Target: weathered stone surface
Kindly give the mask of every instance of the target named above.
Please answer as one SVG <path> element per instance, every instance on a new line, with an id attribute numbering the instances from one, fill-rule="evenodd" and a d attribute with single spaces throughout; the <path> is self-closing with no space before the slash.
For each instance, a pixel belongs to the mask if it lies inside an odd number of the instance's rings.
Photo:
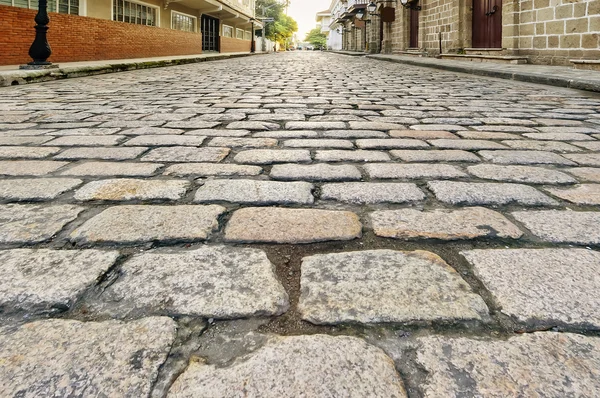
<path id="1" fill-rule="evenodd" d="M 542 205 L 558 205 L 558 202 L 554 200 L 532 187 L 520 184 L 504 183 L 475 183 L 461 182 L 439 181 L 432 181 L 428 183 L 428 188 L 433 191 L 437 199 L 443 202 L 457 205 L 458 204 L 480 205 L 484 204 L 503 205 L 514 203 L 533 206 Z"/>
<path id="2" fill-rule="evenodd" d="M 180 146 L 176 146 L 172 147 L 166 147 L 153 149 L 140 160 L 144 161 L 173 162 L 219 162 L 225 158 L 229 154 L 230 150 L 229 148 L 199 148 Z"/>
<path id="3" fill-rule="evenodd" d="M 125 178 L 121 179 L 110 179 L 90 182 L 78 190 L 73 197 L 77 200 L 86 201 L 96 200 L 115 201 L 138 200 L 155 200 L 159 199 L 172 200 L 178 200 L 183 196 L 191 185 L 189 181 L 167 180 L 152 180 L 130 179 Z"/>
<path id="4" fill-rule="evenodd" d="M 28 145 L 37 145 L 42 144 L 54 138 L 52 137 L 28 136 L 8 137 L 4 137 L 0 136 L 0 146 L 15 145 L 15 146 Z"/>
<path id="5" fill-rule="evenodd" d="M 6 328 L 0 331 L 0 344 L 3 348 L 0 359 L 0 395 L 6 397 L 32 397 L 53 396 L 57 397 L 112 396 L 147 397 L 157 377 L 159 368 L 165 360 L 175 339 L 177 324 L 171 319 L 164 317 L 152 317 L 126 323 L 114 321 L 98 322 L 84 322 L 54 319 L 32 322 L 14 329 Z"/>
<path id="6" fill-rule="evenodd" d="M 251 242 L 299 243 L 305 243 L 334 240 L 350 240 L 361 236 L 362 226 L 357 215 L 351 212 L 307 209 L 267 208 L 244 208 L 234 212 L 225 230 L 225 237 L 226 241 Z"/>
<path id="7" fill-rule="evenodd" d="M 475 131 L 462 131 L 456 133 L 461 137 L 466 139 L 485 140 L 517 140 L 524 139 L 520 135 L 508 133 L 497 132 Z"/>
<path id="8" fill-rule="evenodd" d="M 80 185 L 83 180 L 66 178 L 30 178 L 28 179 L 22 179 L 0 180 L 0 199 L 15 201 L 30 200 L 48 200 L 56 198 L 61 194 L 70 190 Z"/>
<path id="9" fill-rule="evenodd" d="M 404 161 L 409 162 L 480 162 L 481 160 L 478 156 L 467 151 L 459 150 L 393 150 L 389 153 L 395 158 L 399 158 Z"/>
<path id="10" fill-rule="evenodd" d="M 600 365 L 600 338 L 566 333 L 538 332 L 511 337 L 507 340 L 499 340 L 460 338 L 452 338 L 445 336 L 435 336 L 420 338 L 416 358 L 418 365 L 428 374 L 422 386 L 423 397 L 478 397 L 503 398 L 508 396 L 519 397 L 568 397 L 572 396 L 591 397 L 595 396 L 600 387 L 597 370 Z"/>
<path id="11" fill-rule="evenodd" d="M 70 163 L 67 162 L 55 161 L 21 160 L 11 160 L 7 161 L 0 161 L 0 175 L 15 176 L 40 176 L 49 174 Z"/>
<path id="12" fill-rule="evenodd" d="M 564 142 L 552 141 L 528 140 L 507 140 L 501 142 L 506 145 L 512 148 L 516 149 L 531 150 L 539 151 L 556 152 L 564 153 L 569 152 L 580 152 L 583 150 L 578 147 Z"/>
<path id="13" fill-rule="evenodd" d="M 193 175 L 201 177 L 210 176 L 250 176 L 262 174 L 262 168 L 258 166 L 238 165 L 234 164 L 212 163 L 185 163 L 183 164 L 177 164 L 170 166 L 165 170 L 164 174 L 167 175 L 186 176 Z"/>
<path id="14" fill-rule="evenodd" d="M 277 130 L 282 127 L 277 123 L 273 123 L 262 121 L 235 121 L 227 125 L 227 129 L 233 129 L 256 130 Z"/>
<path id="15" fill-rule="evenodd" d="M 285 164 L 274 165 L 271 170 L 270 177 L 274 179 L 283 180 L 300 180 L 325 181 L 361 180 L 361 173 L 355 166 L 349 165 L 337 165 L 321 164 L 307 165 Z"/>
<path id="16" fill-rule="evenodd" d="M 573 142 L 573 144 L 578 146 L 579 147 L 587 149 L 591 151 L 600 152 L 600 141 L 596 140 L 597 141 L 587 141 Z"/>
<path id="17" fill-rule="evenodd" d="M 593 140 L 593 138 L 588 135 L 584 134 L 576 133 L 526 133 L 522 135 L 532 139 L 541 140 L 545 140 L 568 141 L 582 141 Z"/>
<path id="18" fill-rule="evenodd" d="M 293 121 L 291 122 L 287 122 L 285 128 L 288 130 L 312 130 L 335 129 L 342 129 L 346 128 L 346 124 L 343 122 L 311 122 Z"/>
<path id="19" fill-rule="evenodd" d="M 473 239 L 483 237 L 511 238 L 516 239 L 522 236 L 522 232 L 500 213 L 481 207 L 473 207 L 456 210 L 439 209 L 430 211 L 423 211 L 412 209 L 389 210 L 375 211 L 370 216 L 374 233 L 379 236 L 402 239 L 437 239 L 446 240 Z"/>
<path id="20" fill-rule="evenodd" d="M 306 148 L 331 148 L 352 149 L 354 146 L 352 142 L 348 140 L 334 139 L 291 139 L 283 142 L 283 147 Z"/>
<path id="21" fill-rule="evenodd" d="M 133 205 L 111 207 L 86 222 L 80 227 L 73 231 L 70 237 L 73 242 L 84 244 L 96 242 L 103 243 L 120 243 L 127 244 L 156 241 L 194 241 L 207 239 L 210 233 L 218 228 L 218 217 L 225 211 L 224 207 L 213 205 L 204 206 L 194 205 L 168 206 Z"/>
<path id="22" fill-rule="evenodd" d="M 350 121 L 349 124 L 350 129 L 363 130 L 378 130 L 382 131 L 397 130 L 404 129 L 403 125 L 395 123 L 391 123 L 370 121 Z"/>
<path id="23" fill-rule="evenodd" d="M 202 136 L 182 135 L 144 135 L 133 138 L 122 144 L 125 146 L 196 146 L 200 146 L 206 138 Z"/>
<path id="24" fill-rule="evenodd" d="M 38 147 L 16 146 L 5 146 L 0 148 L 0 159 L 17 159 L 21 158 L 26 159 L 41 159 L 57 153 L 62 149 L 58 147 Z"/>
<path id="25" fill-rule="evenodd" d="M 234 161 L 238 163 L 263 164 L 297 162 L 304 163 L 312 161 L 309 150 L 297 150 L 257 149 L 255 150 L 249 150 L 240 152 L 234 157 Z"/>
<path id="26" fill-rule="evenodd" d="M 568 172 L 576 177 L 581 180 L 585 181 L 596 182 L 600 182 L 600 168 L 584 167 L 579 167 L 577 168 L 573 168 L 567 169 Z"/>
<path id="27" fill-rule="evenodd" d="M 137 158 L 138 156 L 147 151 L 148 147 L 130 147 L 126 148 L 124 147 L 76 147 L 67 149 L 54 157 L 56 159 L 93 159 L 116 160 L 124 160 Z"/>
<path id="28" fill-rule="evenodd" d="M 425 199 L 425 195 L 415 184 L 407 183 L 379 183 L 357 182 L 346 183 L 326 184 L 322 186 L 321 193 L 321 199 L 338 200 L 338 201 L 361 204 L 378 203 L 404 203 L 421 201 Z"/>
<path id="29" fill-rule="evenodd" d="M 322 133 L 323 137 L 332 138 L 354 139 L 375 138 L 387 138 L 388 136 L 387 134 L 381 131 L 371 130 L 329 130 Z"/>
<path id="30" fill-rule="evenodd" d="M 600 205 L 600 184 L 582 184 L 571 188 L 565 188 L 561 189 L 555 188 L 546 188 L 545 190 L 551 194 L 572 203 L 584 205 Z"/>
<path id="31" fill-rule="evenodd" d="M 450 149 L 470 150 L 491 149 L 505 149 L 505 146 L 493 141 L 484 140 L 466 139 L 437 139 L 428 141 L 432 145 L 439 148 Z"/>
<path id="32" fill-rule="evenodd" d="M 120 135 L 94 136 L 86 136 L 82 135 L 80 136 L 65 136 L 59 137 L 49 142 L 44 144 L 50 146 L 106 146 L 117 145 L 127 137 Z"/>
<path id="33" fill-rule="evenodd" d="M 252 135 L 253 137 L 262 138 L 272 138 L 276 139 L 285 138 L 313 138 L 318 136 L 318 133 L 316 131 L 308 130 L 283 130 L 279 131 L 271 131 L 257 132 Z"/>
<path id="34" fill-rule="evenodd" d="M 426 148 L 430 146 L 426 143 L 420 140 L 412 139 L 391 138 L 387 139 L 360 139 L 355 142 L 357 146 L 362 149 L 373 149 L 414 148 Z"/>
<path id="35" fill-rule="evenodd" d="M 541 151 L 516 151 L 508 150 L 486 151 L 478 151 L 478 154 L 484 158 L 498 164 L 521 164 L 525 165 L 532 164 L 553 164 L 571 166 L 577 165 L 575 163 L 560 155 L 554 153 Z M 564 155 L 568 157 L 573 155 Z"/>
<path id="36" fill-rule="evenodd" d="M 440 164 L 405 164 L 391 163 L 387 164 L 383 163 L 378 164 L 368 164 L 363 167 L 369 176 L 376 179 L 410 179 L 433 178 L 456 178 L 465 177 L 468 175 L 455 166 Z"/>
<path id="37" fill-rule="evenodd" d="M 389 161 L 390 159 L 389 155 L 383 151 L 361 150 L 318 150 L 316 152 L 315 159 L 320 161 L 329 162 L 339 162 L 343 161 L 360 162 L 368 162 Z"/>
<path id="38" fill-rule="evenodd" d="M 31 311 L 37 310 L 46 311 L 69 308 L 77 298 L 114 264 L 119 254 L 115 251 L 83 250 L 16 249 L 0 251 L 0 272 L 3 276 L 3 282 L 0 286 L 0 304 L 6 313 L 16 310 Z"/>
<path id="39" fill-rule="evenodd" d="M 211 137 L 242 137 L 250 135 L 250 130 L 240 129 L 198 129 L 196 130 L 187 131 L 184 135 L 195 135 Z"/>
<path id="40" fill-rule="evenodd" d="M 600 212 L 583 212 L 551 210 L 544 211 L 521 211 L 512 213 L 514 218 L 521 223 L 535 235 L 545 241 L 556 243 L 572 243 L 586 245 L 600 245 Z"/>
<path id="41" fill-rule="evenodd" d="M 564 173 L 557 170 L 539 167 L 525 166 L 503 166 L 486 164 L 484 165 L 469 166 L 467 169 L 468 172 L 480 178 L 500 181 L 517 182 L 540 184 L 570 184 L 578 182 L 575 179 Z"/>
<path id="42" fill-rule="evenodd" d="M 120 311 L 142 311 L 146 313 L 177 315 L 191 315 L 206 318 L 229 319 L 256 316 L 280 315 L 288 309 L 289 305 L 287 293 L 275 276 L 275 268 L 263 251 L 254 249 L 219 246 L 207 246 L 194 250 L 162 249 L 135 255 L 123 265 L 119 279 L 104 292 L 103 299 L 108 305 L 118 305 Z"/>
<path id="43" fill-rule="evenodd" d="M 176 135 L 183 134 L 185 130 L 181 129 L 177 129 L 157 127 L 152 127 L 140 127 L 127 129 L 120 132 L 120 134 L 127 135 L 132 135 L 136 136 L 141 135 Z"/>
<path id="44" fill-rule="evenodd" d="M 407 397 L 402 381 L 395 369 L 392 361 L 382 350 L 353 337 L 335 337 L 323 335 L 272 337 L 267 344 L 248 356 L 240 359 L 228 367 L 218 367 L 197 362 L 191 362 L 187 369 L 175 382 L 168 394 L 169 398 L 190 398 L 200 396 L 210 398 L 239 396 L 242 390 L 245 395 L 268 398 L 318 397 L 341 396 L 351 398 L 371 397 L 376 398 L 402 398 Z"/>
<path id="45" fill-rule="evenodd" d="M 563 155 L 567 158 L 575 162 L 580 165 L 589 166 L 600 166 L 600 153 L 591 153 L 589 154 L 569 154 Z"/>
<path id="46" fill-rule="evenodd" d="M 277 146 L 278 141 L 276 139 L 268 138 L 241 138 L 233 137 L 235 138 L 225 137 L 217 137 L 210 140 L 207 145 L 210 147 L 227 147 L 250 148 L 273 147 Z"/>
<path id="47" fill-rule="evenodd" d="M 46 241 L 61 230 L 68 223 L 74 220 L 85 208 L 72 205 L 55 205 L 51 206 L 10 204 L 8 205 L 0 205 L 0 243 L 37 243 Z"/>
<path id="48" fill-rule="evenodd" d="M 195 195 L 194 201 L 201 203 L 222 201 L 227 202 L 250 204 L 259 204 L 263 205 L 272 204 L 310 204 L 314 202 L 314 198 L 311 192 L 313 185 L 306 182 L 284 182 L 253 180 L 208 180 L 198 189 Z"/>
<path id="49" fill-rule="evenodd" d="M 541 323 L 553 325 L 557 322 L 564 324 L 579 325 L 600 329 L 600 297 L 597 293 L 600 288 L 600 281 L 597 277 L 598 267 L 600 263 L 600 252 L 591 251 L 586 249 L 502 249 L 500 250 L 473 250 L 460 253 L 473 265 L 475 274 L 483 283 L 501 308 L 502 312 L 515 318 L 519 321 L 533 325 Z"/>
<path id="50" fill-rule="evenodd" d="M 123 176 L 153 176 L 164 164 L 148 163 L 122 162 L 85 162 L 87 163 L 77 164 L 67 169 L 60 173 L 61 175 L 78 176 L 112 176 L 116 177 Z"/>
<path id="51" fill-rule="evenodd" d="M 371 250 L 310 256 L 303 258 L 301 280 L 301 295 L 298 309 L 303 319 L 318 324 L 334 324 L 350 322 L 371 323 L 397 322 L 410 323 L 429 321 L 481 320 L 487 318 L 488 310 L 482 298 L 472 292 L 467 283 L 461 279 L 457 272 L 436 255 L 427 251 L 404 252 L 388 250 Z"/>
<path id="52" fill-rule="evenodd" d="M 436 139 L 460 139 L 457 136 L 447 131 L 433 131 L 405 130 L 393 130 L 389 132 L 390 137 L 405 138 L 411 138 L 423 140 Z"/>

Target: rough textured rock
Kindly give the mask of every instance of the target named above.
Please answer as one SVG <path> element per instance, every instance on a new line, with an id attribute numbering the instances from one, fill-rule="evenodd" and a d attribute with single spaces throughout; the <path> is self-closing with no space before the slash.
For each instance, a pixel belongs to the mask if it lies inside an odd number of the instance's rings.
<path id="1" fill-rule="evenodd" d="M 83 180 L 64 178 L 32 178 L 28 179 L 22 179 L 0 180 L 0 199 L 15 201 L 30 200 L 48 200 L 53 199 L 66 192 L 80 185 Z"/>
<path id="2" fill-rule="evenodd" d="M 373 323 L 398 322 L 481 320 L 487 318 L 488 310 L 482 298 L 472 292 L 470 288 L 451 267 L 435 254 L 426 251 L 404 252 L 388 250 L 372 250 L 366 251 L 316 255 L 304 258 L 302 264 L 301 287 L 301 296 L 298 308 L 303 319 L 318 324 L 335 324 L 347 322 Z"/>
<path id="3" fill-rule="evenodd" d="M 21 158 L 26 159 L 40 159 L 45 158 L 51 155 L 58 153 L 62 148 L 56 147 L 38 147 L 16 146 L 5 146 L 0 148 L 0 159 L 17 159 Z"/>
<path id="4" fill-rule="evenodd" d="M 208 246 L 189 251 L 173 249 L 162 249 L 135 255 L 123 265 L 119 279 L 104 292 L 103 300 L 110 304 L 117 304 L 121 311 L 143 311 L 143 313 L 176 315 L 191 315 L 206 318 L 229 319 L 256 316 L 280 315 L 289 308 L 288 296 L 283 287 L 278 281 L 274 273 L 275 269 L 263 251 L 254 249 L 228 247 L 224 246 Z"/>
<path id="5" fill-rule="evenodd" d="M 432 145 L 439 148 L 449 149 L 470 150 L 493 149 L 505 149 L 505 146 L 493 141 L 484 140 L 468 139 L 463 139 L 459 140 L 455 139 L 438 139 L 427 141 Z"/>
<path id="6" fill-rule="evenodd" d="M 112 206 L 86 222 L 80 227 L 71 233 L 70 237 L 73 242 L 84 244 L 95 242 L 114 243 L 122 243 L 126 244 L 157 241 L 174 241 L 181 240 L 186 241 L 205 240 L 213 230 L 218 228 L 218 218 L 226 209 L 216 205 L 201 206 L 197 205 L 164 206 L 138 205 Z"/>
<path id="7" fill-rule="evenodd" d="M 525 150 L 521 151 L 517 150 L 498 150 L 494 151 L 482 150 L 477 153 L 485 159 L 498 164 L 521 164 L 525 165 L 532 164 L 552 164 L 572 166 L 576 164 L 572 161 L 552 152 L 538 151 L 533 150 L 529 151 Z M 518 143 L 522 141 L 514 141 Z"/>
<path id="8" fill-rule="evenodd" d="M 86 201 L 97 200 L 113 201 L 140 200 L 151 200 L 155 199 L 174 200 L 180 199 L 184 195 L 191 184 L 187 181 L 169 180 L 152 180 L 130 179 L 106 179 L 108 180 L 94 181 L 89 183 L 77 190 L 74 196 L 76 200 Z"/>
<path id="9" fill-rule="evenodd" d="M 187 136 L 175 135 L 143 135 L 132 138 L 123 144 L 125 146 L 195 146 L 197 147 L 201 145 L 206 138 L 202 136 L 185 135 Z"/>
<path id="10" fill-rule="evenodd" d="M 458 204 L 480 205 L 484 204 L 503 205 L 514 203 L 525 205 L 558 205 L 558 202 L 554 200 L 532 187 L 526 185 L 507 183 L 475 183 L 461 182 L 439 181 L 433 181 L 428 183 L 428 188 L 433 191 L 437 199 L 443 202 L 457 205 Z"/>
<path id="11" fill-rule="evenodd" d="M 389 161 L 390 159 L 389 155 L 382 151 L 362 150 L 317 150 L 315 157 L 316 160 L 326 162 L 339 162 L 343 161 L 358 162 L 372 162 Z"/>
<path id="12" fill-rule="evenodd" d="M 195 195 L 194 201 L 202 203 L 221 201 L 248 204 L 310 204 L 314 202 L 314 198 L 311 192 L 313 185 L 306 182 L 284 182 L 253 180 L 208 180 L 198 189 Z"/>
<path id="13" fill-rule="evenodd" d="M 589 154 L 568 154 L 564 156 L 580 165 L 589 166 L 600 166 L 600 153 L 591 153 Z"/>
<path id="14" fill-rule="evenodd" d="M 8 205 L 0 205 L 0 243 L 35 243 L 44 242 L 60 231 L 68 223 L 74 220 L 85 208 L 72 205 L 55 205 L 51 206 L 10 204 Z"/>
<path id="15" fill-rule="evenodd" d="M 585 212 L 550 210 L 545 211 L 521 211 L 512 213 L 513 217 L 521 223 L 535 235 L 545 241 L 556 243 L 573 243 L 587 245 L 600 245 L 600 212 Z"/>
<path id="16" fill-rule="evenodd" d="M 0 272 L 4 278 L 0 288 L 0 305 L 6 313 L 15 310 L 25 310 L 23 311 L 61 309 L 70 307 L 83 291 L 90 286 L 113 265 L 118 256 L 118 251 L 83 250 L 15 249 L 0 251 Z"/>
<path id="17" fill-rule="evenodd" d="M 65 150 L 53 158 L 58 159 L 94 159 L 117 160 L 124 160 L 137 158 L 138 156 L 147 151 L 148 147 L 73 147 Z"/>
<path id="18" fill-rule="evenodd" d="M 480 178 L 500 181 L 529 183 L 540 184 L 570 184 L 578 182 L 568 175 L 557 170 L 528 166 L 503 166 L 486 164 L 484 165 L 469 166 L 467 169 L 468 172 Z"/>
<path id="19" fill-rule="evenodd" d="M 355 142 L 358 148 L 365 149 L 373 149 L 414 148 L 426 148 L 430 146 L 423 141 L 412 139 L 389 138 L 387 139 L 359 139 Z"/>
<path id="20" fill-rule="evenodd" d="M 252 166 L 231 164 L 215 163 L 184 163 L 170 166 L 165 170 L 164 175 L 170 175 L 185 176 L 194 175 L 199 177 L 212 176 L 245 176 L 258 175 L 262 173 L 262 168 L 258 166 Z"/>
<path id="21" fill-rule="evenodd" d="M 393 150 L 389 152 L 394 158 L 398 158 L 407 162 L 480 162 L 481 160 L 477 155 L 463 150 Z"/>
<path id="22" fill-rule="evenodd" d="M 348 140 L 334 139 L 291 139 L 283 142 L 283 147 L 298 148 L 331 148 L 352 149 L 354 146 L 352 142 Z"/>
<path id="23" fill-rule="evenodd" d="M 473 207 L 456 210 L 449 210 L 441 209 L 426 211 L 411 209 L 390 210 L 374 211 L 370 216 L 374 232 L 379 236 L 403 239 L 437 239 L 446 240 L 473 239 L 481 237 L 500 238 L 511 238 L 518 239 L 523 233 L 500 213 L 481 207 Z"/>
<path id="24" fill-rule="evenodd" d="M 571 168 L 566 170 L 573 175 L 579 179 L 583 181 L 600 182 L 600 168 L 586 167 L 580 167 L 576 168 Z"/>
<path id="25" fill-rule="evenodd" d="M 283 180 L 300 180 L 323 181 L 361 180 L 361 173 L 355 166 L 349 165 L 333 165 L 318 163 L 320 164 L 308 165 L 286 164 L 274 165 L 271 170 L 270 177 L 274 179 Z"/>
<path id="26" fill-rule="evenodd" d="M 390 358 L 379 349 L 353 337 L 334 337 L 322 335 L 310 336 L 272 337 L 268 343 L 253 353 L 241 358 L 229 367 L 218 367 L 197 362 L 190 363 L 189 367 L 175 382 L 168 394 L 169 398 L 189 398 L 201 396 L 207 398 L 246 396 L 269 398 L 316 397 L 331 397 L 336 396 L 354 398 L 372 397 L 399 398 L 407 396 L 401 379 L 396 371 Z"/>
<path id="27" fill-rule="evenodd" d="M 450 338 L 446 336 L 432 336 L 419 339 L 420 346 L 416 354 L 416 361 L 428 374 L 421 389 L 424 397 L 475 397 L 504 398 L 508 396 L 515 397 L 594 397 L 600 389 L 600 380 L 597 370 L 600 366 L 600 338 L 565 333 L 539 332 L 512 337 L 507 340 L 493 340 L 462 338 Z"/>
<path id="28" fill-rule="evenodd" d="M 540 323 L 553 325 L 557 322 L 565 324 L 590 326 L 600 330 L 600 297 L 597 293 L 600 289 L 600 281 L 597 276 L 600 259 L 600 252 L 583 249 L 507 249 L 505 250 L 472 250 L 461 253 L 472 265 L 476 275 L 491 293 L 494 299 L 501 307 L 502 312 L 511 316 L 522 322 L 535 325 Z"/>
<path id="29" fill-rule="evenodd" d="M 88 162 L 76 165 L 67 169 L 59 174 L 61 175 L 78 176 L 110 176 L 114 177 L 125 176 L 151 176 L 155 174 L 157 170 L 163 166 L 162 164 L 148 163 L 118 162 Z"/>
<path id="30" fill-rule="evenodd" d="M 357 215 L 351 212 L 307 209 L 267 208 L 244 208 L 234 212 L 225 230 L 225 239 L 229 241 L 250 242 L 299 243 L 305 243 L 334 240 L 350 240 L 361 236 L 362 226 Z"/>
<path id="31" fill-rule="evenodd" d="M 57 161 L 47 161 L 25 160 L 9 160 L 7 161 L 0 161 L 0 175 L 15 176 L 40 176 L 49 174 L 70 163 L 67 162 Z"/>
<path id="32" fill-rule="evenodd" d="M 416 163 L 412 164 L 384 163 L 368 164 L 363 167 L 370 177 L 376 179 L 410 179 L 433 178 L 456 178 L 465 177 L 468 175 L 455 166 L 441 164 L 420 164 Z"/>
<path id="33" fill-rule="evenodd" d="M 310 151 L 306 150 L 289 150 L 267 149 L 257 149 L 255 150 L 248 150 L 240 152 L 234 157 L 234 161 L 238 163 L 260 164 L 283 163 L 295 162 L 306 163 L 311 161 Z"/>
<path id="34" fill-rule="evenodd" d="M 589 205 L 600 205 L 600 184 L 581 184 L 583 185 L 578 185 L 572 188 L 563 189 L 553 188 L 546 188 L 545 190 L 555 196 L 576 204 Z"/>
<path id="35" fill-rule="evenodd" d="M 142 161 L 176 162 L 219 162 L 225 158 L 229 154 L 230 150 L 229 148 L 219 148 L 215 147 L 205 148 L 199 148 L 183 146 L 179 146 L 177 147 L 164 147 L 151 150 L 148 154 L 143 157 Z"/>
<path id="36" fill-rule="evenodd" d="M 425 195 L 415 184 L 407 183 L 379 183 L 353 182 L 347 183 L 326 184 L 321 187 L 321 199 L 328 199 L 360 204 L 365 203 L 401 203 L 421 201 L 425 199 Z"/>
<path id="37" fill-rule="evenodd" d="M 77 321 L 56 319 L 32 322 L 14 329 L 8 328 L 0 329 L 0 344 L 3 348 L 0 357 L 0 397 L 62 397 L 107 396 L 147 397 L 174 340 L 177 326 L 172 319 L 161 317 L 151 317 L 126 323 L 113 321 L 84 323 Z"/>

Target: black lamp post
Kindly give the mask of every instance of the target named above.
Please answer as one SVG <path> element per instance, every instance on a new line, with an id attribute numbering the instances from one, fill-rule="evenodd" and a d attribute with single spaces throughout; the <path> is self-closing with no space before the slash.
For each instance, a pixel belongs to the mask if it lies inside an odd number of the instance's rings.
<path id="1" fill-rule="evenodd" d="M 255 35 L 254 26 L 254 22 L 257 20 L 254 18 L 250 18 L 251 26 L 251 53 L 255 53 L 256 51 Z"/>
<path id="2" fill-rule="evenodd" d="M 47 0 L 38 0 L 38 12 L 35 17 L 36 27 L 35 25 L 36 34 L 35 38 L 29 50 L 29 54 L 33 61 L 21 67 L 25 69 L 50 68 L 58 67 L 58 65 L 54 65 L 46 60 L 51 56 L 51 48 L 47 40 L 47 35 L 49 19 L 47 11 Z"/>

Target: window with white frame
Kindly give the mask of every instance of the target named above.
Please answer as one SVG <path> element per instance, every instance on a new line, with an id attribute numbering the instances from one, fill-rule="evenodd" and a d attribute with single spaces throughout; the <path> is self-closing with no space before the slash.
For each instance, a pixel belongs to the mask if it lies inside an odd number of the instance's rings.
<path id="1" fill-rule="evenodd" d="M 47 12 L 56 12 L 66 14 L 79 15 L 80 7 L 80 0 L 47 0 Z M 38 9 L 38 0 L 0 0 L 0 5 L 6 5 L 24 8 L 34 9 Z"/>
<path id="2" fill-rule="evenodd" d="M 123 22 L 151 26 L 158 26 L 158 7 L 157 7 L 134 1 L 124 0 L 113 0 L 113 20 Z"/>
<path id="3" fill-rule="evenodd" d="M 250 31 L 245 31 L 244 34 L 244 40 L 246 40 L 250 41 L 252 39 L 252 35 Z"/>
<path id="4" fill-rule="evenodd" d="M 244 37 L 244 31 L 241 29 L 236 29 L 236 38 L 239 39 L 243 39 Z"/>
<path id="5" fill-rule="evenodd" d="M 223 37 L 227 37 L 232 38 L 233 36 L 233 27 L 227 25 L 223 25 Z"/>
<path id="6" fill-rule="evenodd" d="M 186 14 L 180 13 L 172 10 L 171 25 L 171 29 L 184 31 L 191 32 L 196 32 L 196 24 L 197 18 L 193 16 Z"/>

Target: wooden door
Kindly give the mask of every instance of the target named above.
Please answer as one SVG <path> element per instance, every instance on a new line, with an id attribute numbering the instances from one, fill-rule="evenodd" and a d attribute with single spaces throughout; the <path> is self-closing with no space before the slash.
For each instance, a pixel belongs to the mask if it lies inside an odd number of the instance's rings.
<path id="1" fill-rule="evenodd" d="M 410 11 L 410 20 L 409 43 L 409 48 L 418 48 L 419 46 L 418 38 L 419 30 L 419 11 L 415 9 L 411 8 Z"/>
<path id="2" fill-rule="evenodd" d="M 473 48 L 502 48 L 502 0 L 473 0 L 473 31 L 472 44 Z"/>
<path id="3" fill-rule="evenodd" d="M 219 51 L 220 27 L 219 20 L 215 18 L 206 15 L 202 15 L 201 22 L 202 44 L 202 51 Z"/>

